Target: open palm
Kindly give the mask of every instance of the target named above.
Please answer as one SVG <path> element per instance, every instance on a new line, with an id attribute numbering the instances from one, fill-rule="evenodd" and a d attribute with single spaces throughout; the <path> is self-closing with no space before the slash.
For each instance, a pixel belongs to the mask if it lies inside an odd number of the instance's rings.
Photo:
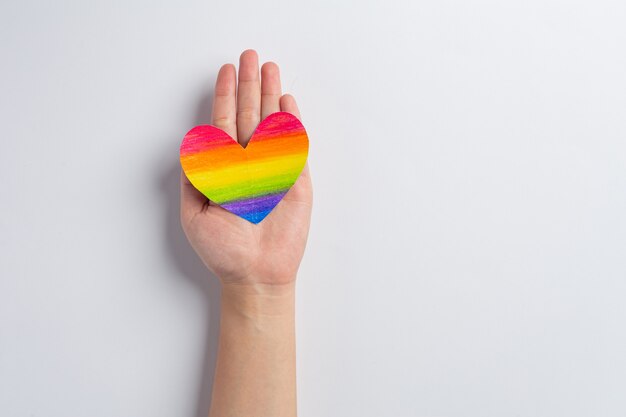
<path id="1" fill-rule="evenodd" d="M 181 224 L 190 243 L 208 268 L 226 284 L 287 284 L 294 281 L 305 247 L 309 228 L 312 204 L 312 187 L 307 164 L 296 182 L 270 214 L 260 224 L 254 224 L 231 213 L 210 201 L 191 184 L 181 170 Z M 300 119 L 300 114 L 294 98 L 289 95 L 282 95 L 279 71 L 277 64 L 268 61 L 262 66 L 259 77 L 258 54 L 251 49 L 241 53 L 238 80 L 235 67 L 231 64 L 222 65 L 217 77 L 212 114 L 212 124 L 223 130 L 245 147 L 259 122 L 272 113 L 280 111 L 289 112 Z"/>

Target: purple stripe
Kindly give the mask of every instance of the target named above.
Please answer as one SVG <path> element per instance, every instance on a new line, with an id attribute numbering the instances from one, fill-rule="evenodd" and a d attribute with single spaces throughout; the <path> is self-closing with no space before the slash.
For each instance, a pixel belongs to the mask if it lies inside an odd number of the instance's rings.
<path id="1" fill-rule="evenodd" d="M 224 208 L 235 214 L 242 216 L 250 213 L 268 211 L 272 210 L 280 201 L 287 191 L 285 191 L 278 193 L 265 195 L 253 198 L 229 202 L 221 205 Z"/>

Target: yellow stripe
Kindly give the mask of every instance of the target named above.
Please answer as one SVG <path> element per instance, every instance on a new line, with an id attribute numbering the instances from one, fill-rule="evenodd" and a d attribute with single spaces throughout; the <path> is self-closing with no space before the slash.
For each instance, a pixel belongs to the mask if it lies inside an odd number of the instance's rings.
<path id="1" fill-rule="evenodd" d="M 234 164 L 223 168 L 212 170 L 191 170 L 186 173 L 189 179 L 195 187 L 208 194 L 210 198 L 217 200 L 222 196 L 231 198 L 236 195 L 240 198 L 245 197 L 256 190 L 272 191 L 272 182 L 277 190 L 290 185 L 294 182 L 302 169 L 306 160 L 307 152 L 272 158 L 267 158 L 257 161 L 249 161 L 245 163 Z M 252 183 L 248 183 L 248 179 L 252 179 Z"/>

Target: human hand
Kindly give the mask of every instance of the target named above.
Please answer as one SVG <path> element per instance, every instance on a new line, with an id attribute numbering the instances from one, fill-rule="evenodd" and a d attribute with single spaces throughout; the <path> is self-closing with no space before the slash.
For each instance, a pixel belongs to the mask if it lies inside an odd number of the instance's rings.
<path id="1" fill-rule="evenodd" d="M 298 180 L 268 216 L 258 224 L 254 224 L 233 214 L 211 202 L 190 183 L 181 170 L 181 224 L 189 242 L 208 268 L 221 280 L 223 285 L 243 285 L 256 286 L 268 284 L 293 284 L 307 241 L 312 205 L 312 186 L 307 163 Z M 275 63 L 267 62 L 262 66 L 259 77 L 258 54 L 252 50 L 246 50 L 241 54 L 238 81 L 235 67 L 231 64 L 223 65 L 218 74 L 216 83 L 211 124 L 223 130 L 243 146 L 247 144 L 258 123 L 272 113 L 280 111 L 288 112 L 300 119 L 299 111 L 294 98 L 290 95 L 282 95 L 279 69 Z"/>

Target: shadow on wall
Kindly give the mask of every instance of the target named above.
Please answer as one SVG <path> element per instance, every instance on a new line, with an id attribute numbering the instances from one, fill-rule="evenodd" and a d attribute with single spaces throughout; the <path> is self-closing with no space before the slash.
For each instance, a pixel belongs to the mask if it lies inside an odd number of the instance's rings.
<path id="1" fill-rule="evenodd" d="M 207 299 L 209 323 L 206 333 L 202 371 L 199 377 L 195 417 L 206 417 L 209 413 L 214 371 L 218 345 L 220 314 L 220 284 L 218 278 L 210 273 L 188 242 L 180 224 L 179 196 L 180 190 L 180 175 L 181 169 L 177 153 L 166 158 L 167 162 L 160 176 L 160 186 L 167 208 L 164 228 L 167 251 L 171 257 L 172 264 L 176 266 L 183 278 L 189 280 L 204 294 Z M 209 124 L 213 91 L 209 91 L 200 99 L 194 125 L 203 124 Z M 185 132 L 181 132 L 181 137 L 176 139 L 176 143 L 180 142 Z M 168 145 L 168 152 L 172 149 Z"/>

